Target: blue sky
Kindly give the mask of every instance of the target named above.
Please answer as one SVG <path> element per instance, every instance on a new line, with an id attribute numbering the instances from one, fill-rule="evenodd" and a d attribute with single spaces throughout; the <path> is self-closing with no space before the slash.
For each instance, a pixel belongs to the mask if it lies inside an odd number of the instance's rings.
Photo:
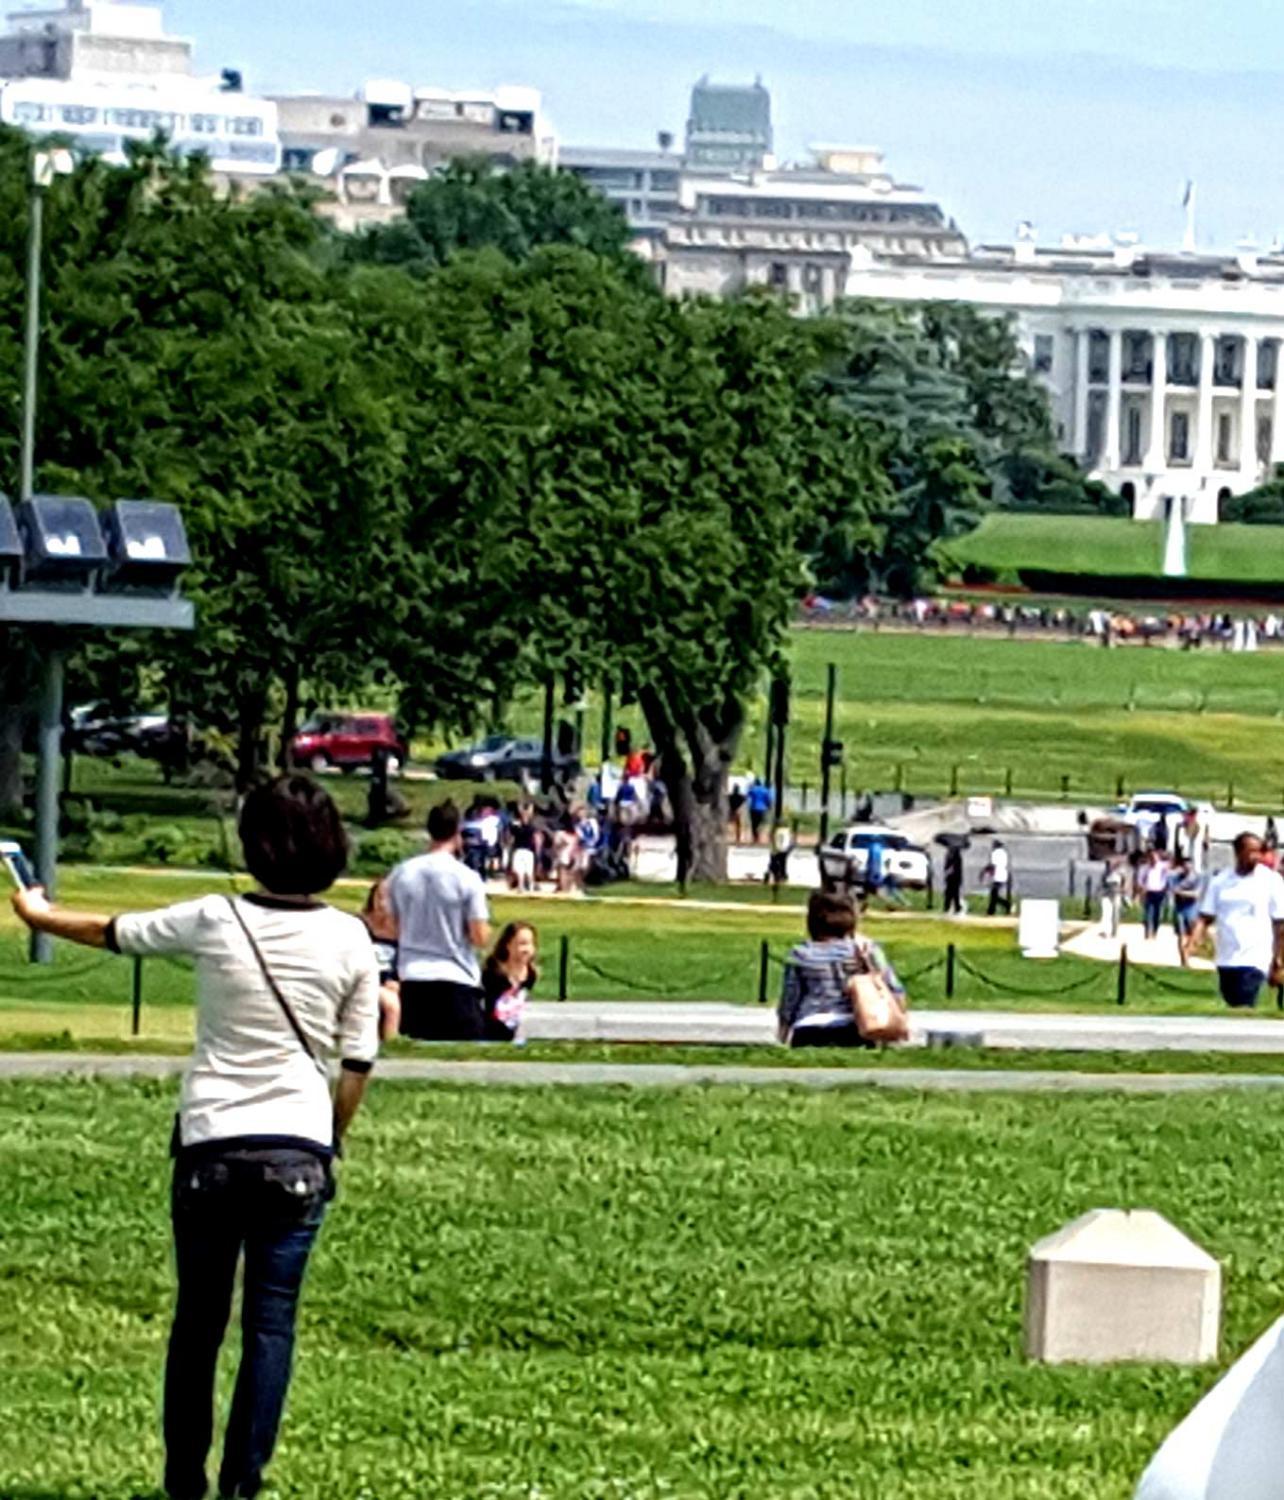
<path id="1" fill-rule="evenodd" d="M 691 82 L 705 71 L 722 80 L 763 76 L 772 91 L 779 153 L 797 157 L 814 140 L 880 145 L 897 175 L 933 190 L 973 239 L 1009 237 L 1017 220 L 1031 219 L 1046 240 L 1068 232 L 1136 231 L 1153 244 L 1176 244 L 1181 233 L 1180 185 L 1188 175 L 1199 181 L 1200 244 L 1229 248 L 1249 234 L 1265 245 L 1284 233 L 1284 37 L 1275 0 L 1127 0 L 690 0 L 232 0 L 168 0 L 171 28 L 196 38 L 202 68 L 240 64 L 254 88 L 353 91 L 369 76 L 454 87 L 528 82 L 541 88 L 562 140 L 577 144 L 648 145 L 659 128 L 682 132 Z"/>

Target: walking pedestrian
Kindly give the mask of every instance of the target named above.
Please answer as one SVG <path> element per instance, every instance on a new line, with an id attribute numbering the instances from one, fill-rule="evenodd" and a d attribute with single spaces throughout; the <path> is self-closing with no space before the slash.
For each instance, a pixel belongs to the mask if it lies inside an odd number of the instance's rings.
<path id="1" fill-rule="evenodd" d="M 989 887 L 989 897 L 986 915 L 995 916 L 1001 905 L 1006 915 L 1011 913 L 1011 887 L 1010 856 L 1002 841 L 995 839 L 992 845 L 986 875 Z"/>
<path id="2" fill-rule="evenodd" d="M 1171 868 L 1166 857 L 1158 847 L 1152 847 L 1147 855 L 1138 880 L 1143 902 L 1144 935 L 1146 940 L 1157 939 L 1169 891 Z"/>
<path id="3" fill-rule="evenodd" d="M 1172 905 L 1173 919 L 1182 965 L 1187 967 L 1188 961 L 1185 949 L 1186 941 L 1197 919 L 1199 900 L 1202 882 L 1188 860 L 1180 858 L 1173 862 L 1169 884 Z"/>
<path id="4" fill-rule="evenodd" d="M 962 915 L 964 911 L 963 893 L 964 873 L 964 864 L 962 850 L 957 844 L 951 844 L 946 851 L 944 862 L 944 906 L 946 915 Z"/>
<path id="5" fill-rule="evenodd" d="M 476 950 L 485 948 L 490 938 L 489 914 L 482 877 L 461 861 L 460 813 L 452 802 L 436 804 L 428 814 L 429 851 L 397 866 L 389 879 L 389 905 L 399 928 L 398 972 L 401 983 L 402 1035 L 424 1040 L 480 1040 L 482 1035 L 483 1017 L 480 967 Z"/>
<path id="6" fill-rule="evenodd" d="M 1284 878 L 1261 864 L 1262 840 L 1245 831 L 1234 842 L 1235 865 L 1212 876 L 1199 907 L 1199 915 L 1184 945 L 1188 956 L 1197 950 L 1211 926 L 1214 932 L 1219 986 L 1225 1003 L 1233 1008 L 1255 1008 L 1262 985 L 1268 979 L 1276 986 L 1284 981 Z"/>
<path id="7" fill-rule="evenodd" d="M 746 799 L 749 813 L 751 841 L 756 845 L 760 842 L 763 825 L 773 806 L 774 796 L 771 788 L 759 778 L 755 776 L 748 789 Z"/>
<path id="8" fill-rule="evenodd" d="M 216 1364 L 232 1304 L 238 1264 L 243 1258 L 241 1356 L 223 1448 L 217 1490 L 227 1500 L 257 1496 L 276 1441 L 290 1377 L 298 1300 L 311 1251 L 333 1192 L 332 1159 L 362 1100 L 378 1047 L 379 975 L 371 939 L 361 921 L 316 899 L 346 867 L 346 843 L 341 816 L 327 793 L 303 776 L 289 775 L 249 792 L 238 821 L 245 863 L 258 888 L 242 897 L 206 896 L 154 911 L 111 918 L 52 906 L 39 887 L 16 893 L 13 907 L 30 928 L 83 945 L 133 955 L 184 955 L 194 958 L 197 978 L 197 1041 L 184 1073 L 172 1146 L 174 1161 L 171 1206 L 178 1288 L 164 1380 L 165 1491 L 171 1500 L 200 1500 L 207 1492 L 206 1465 L 213 1435 Z M 327 1062 L 337 1055 L 341 1068 L 332 1094 Z"/>

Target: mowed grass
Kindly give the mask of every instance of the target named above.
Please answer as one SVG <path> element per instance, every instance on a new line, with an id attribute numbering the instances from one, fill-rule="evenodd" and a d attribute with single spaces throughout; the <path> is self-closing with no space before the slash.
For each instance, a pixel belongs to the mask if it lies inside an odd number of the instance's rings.
<path id="1" fill-rule="evenodd" d="M 1226 1271 L 1225 1361 L 1237 1354 L 1275 1317 L 1284 1269 L 1277 1163 L 1284 1149 L 1284 1121 L 1251 1097 L 960 1097 L 735 1089 L 522 1091 L 376 1086 L 354 1136 L 303 1299 L 297 1372 L 272 1482 L 279 1499 L 421 1500 L 426 1494 L 509 1500 L 668 1500 L 1124 1500 L 1160 1439 L 1216 1377 L 1215 1369 L 1031 1367 L 1020 1356 L 1024 1258 L 1036 1239 L 1096 1205 L 1158 1208 L 1218 1257 Z M 159 1084 L 0 1083 L 0 1168 L 7 1186 L 3 1234 L 7 1294 L 0 1306 L 0 1472 L 8 1500 L 118 1500 L 153 1495 L 160 1462 L 156 1405 L 172 1288 L 167 1234 L 165 1146 L 175 1093 Z"/>
<path id="2" fill-rule="evenodd" d="M 803 913 L 795 906 L 714 910 L 700 905 L 617 898 L 603 901 L 507 897 L 491 902 L 496 925 L 517 918 L 534 923 L 539 933 L 542 975 L 535 998 L 557 999 L 562 938 L 568 939 L 568 996 L 573 1001 L 683 1000 L 757 1003 L 763 941 L 768 945 L 768 1002 L 778 999 L 783 959 L 802 935 Z M 868 917 L 864 928 L 884 945 L 918 1005 L 1118 1014 L 1114 966 L 1068 957 L 1037 963 L 1020 958 L 1013 927 L 880 914 Z M 52 967 L 32 967 L 27 961 L 27 937 L 6 905 L 0 906 L 0 1047 L 55 1045 L 62 1041 L 120 1043 L 131 1038 L 133 963 L 126 959 L 58 943 Z M 72 867 L 65 872 L 61 899 L 70 906 L 110 912 L 146 909 L 236 886 L 225 878 L 172 876 Z M 192 1037 L 193 972 L 186 960 L 150 959 L 143 966 L 142 1038 L 166 1045 L 183 1043 Z M 1210 975 L 1132 967 L 1127 1004 L 1141 1014 L 1219 1014 L 1223 1011 Z M 332 893 L 336 904 L 355 910 L 365 889 L 354 881 Z M 946 948 L 953 942 L 957 951 L 955 994 L 946 995 Z"/>
<path id="3" fill-rule="evenodd" d="M 949 561 L 1005 573 L 1029 570 L 1067 574 L 1144 577 L 1156 579 L 1156 587 L 1162 589 L 1164 526 L 1158 522 L 1137 522 L 1124 518 L 997 513 L 987 516 L 977 529 L 947 546 Z M 1278 585 L 1284 578 L 1284 527 L 1220 524 L 1187 528 L 1187 569 L 1189 578 L 1221 582 Z"/>

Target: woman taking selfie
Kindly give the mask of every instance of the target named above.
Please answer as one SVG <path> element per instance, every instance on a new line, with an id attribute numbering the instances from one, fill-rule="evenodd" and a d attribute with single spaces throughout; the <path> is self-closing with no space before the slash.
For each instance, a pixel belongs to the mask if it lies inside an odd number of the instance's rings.
<path id="1" fill-rule="evenodd" d="M 302 776 L 286 776 L 249 793 L 239 823 L 246 867 L 260 888 L 246 896 L 208 896 L 157 911 L 113 917 L 68 911 L 49 903 L 39 887 L 16 893 L 13 907 L 30 928 L 74 942 L 136 956 L 187 955 L 196 961 L 198 1035 L 183 1078 L 173 1143 L 172 1217 L 178 1280 L 177 1303 L 169 1343 L 164 1392 L 165 1488 L 172 1500 L 198 1500 L 207 1493 L 206 1461 L 212 1440 L 216 1361 L 229 1316 L 238 1261 L 243 1260 L 242 1357 L 226 1433 L 218 1489 L 222 1497 L 256 1496 L 274 1446 L 290 1376 L 297 1302 L 310 1252 L 332 1193 L 332 1160 L 361 1100 L 378 1045 L 379 973 L 369 935 L 361 922 L 316 900 L 345 869 L 346 842 L 341 818 L 329 795 Z M 331 1094 L 328 1061 L 339 1059 L 338 1084 Z"/>

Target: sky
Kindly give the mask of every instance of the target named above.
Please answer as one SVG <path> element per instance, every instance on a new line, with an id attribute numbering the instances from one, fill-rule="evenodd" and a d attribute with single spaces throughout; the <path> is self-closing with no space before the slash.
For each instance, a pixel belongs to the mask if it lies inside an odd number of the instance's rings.
<path id="1" fill-rule="evenodd" d="M 1284 237 L 1284 34 L 1276 0 L 894 0 L 505 0 L 167 0 L 169 28 L 194 38 L 202 71 L 238 65 L 255 91 L 357 91 L 368 77 L 456 88 L 521 82 L 539 87 L 560 140 L 565 144 L 648 146 L 662 128 L 682 137 L 691 84 L 705 72 L 720 81 L 751 81 L 759 73 L 772 92 L 778 156 L 799 160 L 812 142 L 879 145 L 896 177 L 930 190 L 974 242 L 1010 238 L 1018 221 L 1029 220 L 1046 243 L 1070 233 L 1137 233 L 1149 244 L 1175 246 L 1183 233 L 1182 187 L 1196 180 L 1200 247 L 1228 249 L 1250 239 L 1264 247 Z"/>

